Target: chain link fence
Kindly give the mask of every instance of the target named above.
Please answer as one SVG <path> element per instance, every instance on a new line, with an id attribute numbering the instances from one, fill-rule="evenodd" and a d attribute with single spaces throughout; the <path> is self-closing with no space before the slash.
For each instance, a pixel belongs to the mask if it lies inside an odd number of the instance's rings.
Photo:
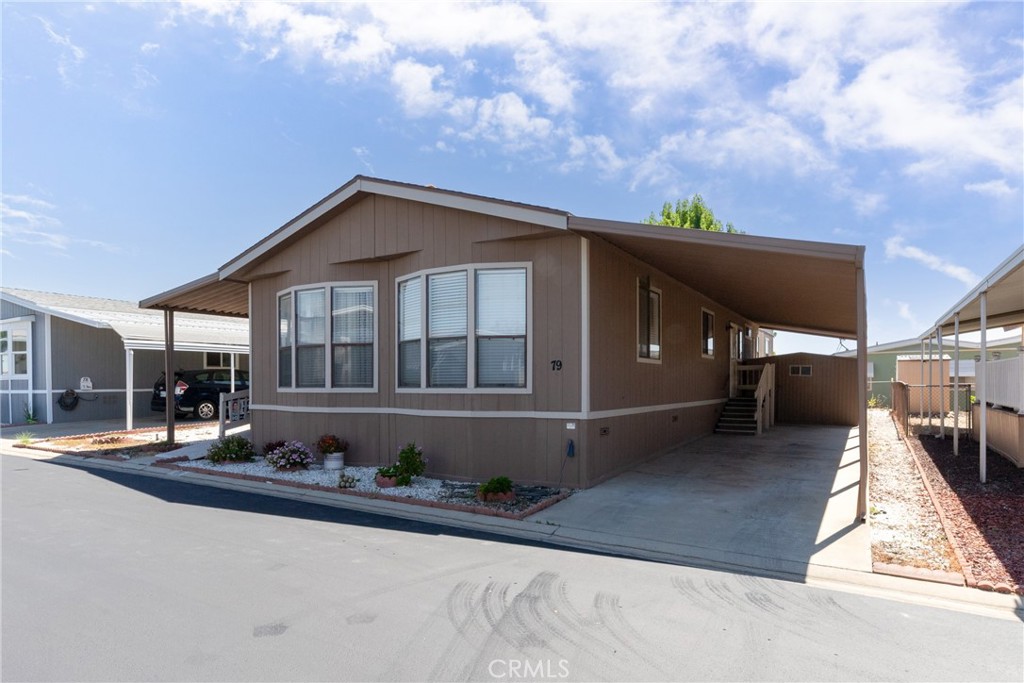
<path id="1" fill-rule="evenodd" d="M 898 382 L 892 382 L 893 411 L 908 434 L 938 434 L 944 424 L 947 433 L 951 435 L 955 422 L 958 418 L 961 438 L 968 438 L 972 425 L 972 414 L 970 408 L 975 399 L 973 385 L 962 385 L 956 390 L 950 385 L 915 385 Z"/>

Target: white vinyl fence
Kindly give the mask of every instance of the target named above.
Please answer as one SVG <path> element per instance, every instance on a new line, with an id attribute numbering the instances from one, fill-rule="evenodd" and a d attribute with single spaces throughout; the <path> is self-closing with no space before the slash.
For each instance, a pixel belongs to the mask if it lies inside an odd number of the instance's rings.
<path id="1" fill-rule="evenodd" d="M 988 403 L 1001 406 L 1015 410 L 1019 412 L 1024 411 L 1024 357 L 1019 356 L 1014 358 L 990 361 L 985 364 L 987 385 L 986 390 L 986 399 Z"/>

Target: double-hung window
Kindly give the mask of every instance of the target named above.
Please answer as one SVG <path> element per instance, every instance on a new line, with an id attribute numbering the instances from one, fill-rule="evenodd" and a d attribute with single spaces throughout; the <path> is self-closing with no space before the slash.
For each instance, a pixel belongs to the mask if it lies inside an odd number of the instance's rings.
<path id="1" fill-rule="evenodd" d="M 495 391 L 528 389 L 528 368 L 529 266 L 517 265 L 471 266 L 421 273 L 403 279 L 397 283 L 398 315 L 397 381 L 399 389 L 474 390 Z"/>
<path id="2" fill-rule="evenodd" d="M 376 290 L 375 283 L 345 283 L 296 288 L 278 296 L 278 387 L 288 389 L 334 389 L 373 390 L 376 385 Z"/>
<path id="3" fill-rule="evenodd" d="M 6 378 L 27 377 L 29 373 L 29 358 L 30 322 L 19 322 L 4 327 L 0 332 L 0 375 Z"/>
<path id="4" fill-rule="evenodd" d="M 651 287 L 648 279 L 642 278 L 638 280 L 637 356 L 640 361 L 661 362 L 661 291 Z"/>
<path id="5" fill-rule="evenodd" d="M 713 358 L 715 350 L 714 346 L 715 338 L 714 330 L 715 326 L 715 317 L 714 313 L 706 309 L 702 309 L 701 314 L 701 326 L 702 330 L 701 335 L 701 356 L 707 358 Z"/>

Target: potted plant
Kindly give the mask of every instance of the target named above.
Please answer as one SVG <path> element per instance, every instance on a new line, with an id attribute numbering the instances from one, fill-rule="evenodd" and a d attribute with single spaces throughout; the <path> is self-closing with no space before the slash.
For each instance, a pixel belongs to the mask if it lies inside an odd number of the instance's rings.
<path id="1" fill-rule="evenodd" d="M 336 436 L 332 434 L 325 434 L 318 439 L 315 444 L 316 449 L 324 458 L 323 464 L 324 470 L 331 471 L 339 471 L 344 469 L 344 456 L 349 444 L 346 440 L 340 439 Z"/>
<path id="2" fill-rule="evenodd" d="M 375 484 L 380 488 L 390 488 L 397 485 L 398 471 L 398 465 L 393 465 L 383 466 L 378 468 L 375 477 Z"/>
<path id="3" fill-rule="evenodd" d="M 477 499 L 483 502 L 489 503 L 494 502 L 508 503 L 515 500 L 515 494 L 512 480 L 505 476 L 501 476 L 492 478 L 478 487 L 477 492 Z"/>
<path id="4" fill-rule="evenodd" d="M 306 468 L 315 460 L 311 451 L 302 443 L 298 441 L 289 441 L 266 454 L 266 462 L 279 470 L 294 470 Z"/>

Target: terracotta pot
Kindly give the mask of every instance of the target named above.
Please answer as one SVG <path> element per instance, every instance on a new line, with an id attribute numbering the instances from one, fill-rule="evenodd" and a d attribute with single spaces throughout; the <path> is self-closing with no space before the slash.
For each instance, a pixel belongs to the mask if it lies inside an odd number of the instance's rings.
<path id="1" fill-rule="evenodd" d="M 502 493 L 477 493 L 477 499 L 483 502 L 490 503 L 509 503 L 514 501 L 516 496 L 514 491 Z"/>
<path id="2" fill-rule="evenodd" d="M 397 477 L 387 477 L 379 475 L 375 475 L 375 484 L 380 488 L 389 488 L 397 486 Z"/>

